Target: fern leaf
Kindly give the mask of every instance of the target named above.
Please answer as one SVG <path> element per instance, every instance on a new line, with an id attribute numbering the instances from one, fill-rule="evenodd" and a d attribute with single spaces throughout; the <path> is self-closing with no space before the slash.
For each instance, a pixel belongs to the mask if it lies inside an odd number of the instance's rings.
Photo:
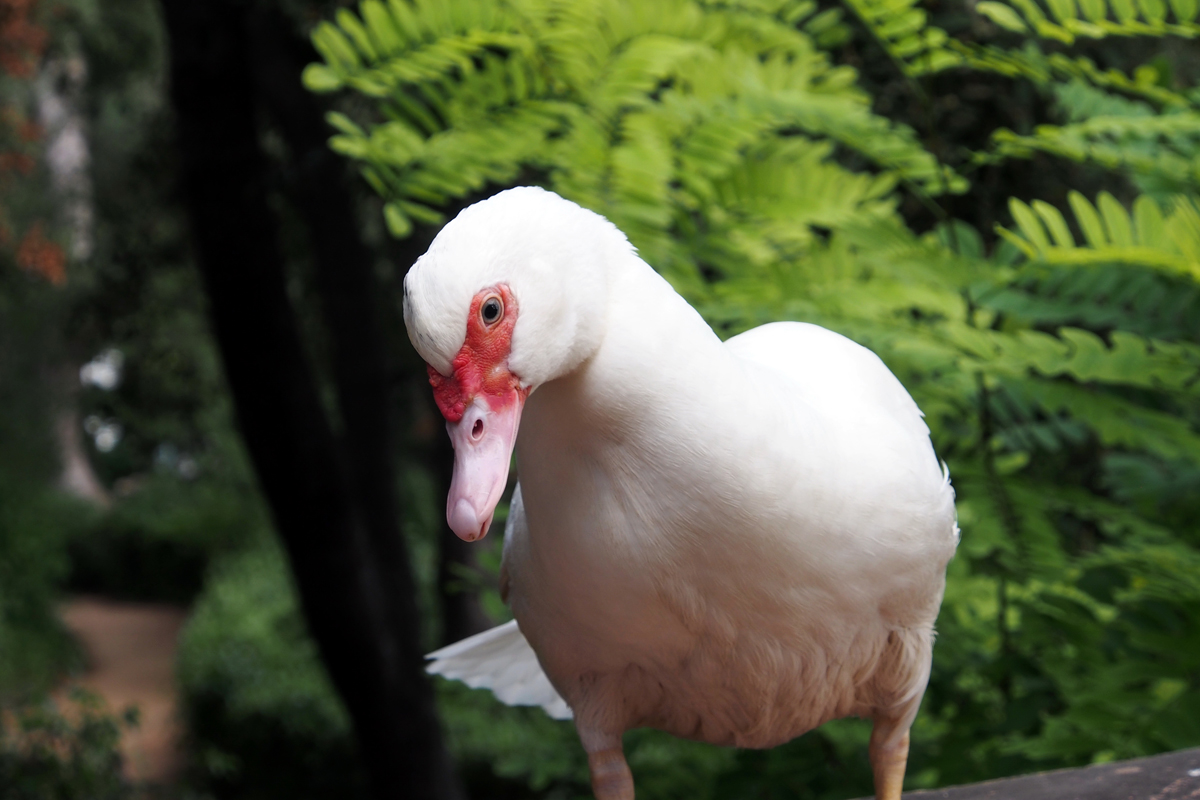
<path id="1" fill-rule="evenodd" d="M 1181 198 L 1174 201 L 1174 211 L 1166 218 L 1152 198 L 1142 195 L 1135 203 L 1134 220 L 1110 194 L 1103 192 L 1098 196 L 1099 211 L 1080 194 L 1072 192 L 1069 201 L 1087 241 L 1088 247 L 1067 246 L 1058 241 L 1052 244 L 1046 234 L 1042 221 L 1029 207 L 1017 200 L 1011 201 L 1010 206 L 1020 234 L 998 227 L 998 232 L 1021 249 L 1030 259 L 1053 265 L 1078 267 L 1114 263 L 1132 264 L 1200 281 L 1200 216 L 1191 202 Z"/>
<path id="2" fill-rule="evenodd" d="M 1063 382 L 1047 382 L 1039 385 L 1038 394 L 1040 402 L 1051 412 L 1064 412 L 1086 422 L 1095 432 L 1101 442 L 1107 446 L 1124 448 L 1131 451 L 1147 451 L 1168 459 L 1185 459 L 1195 464 L 1200 458 L 1200 439 L 1185 421 L 1174 415 L 1145 408 L 1126 400 L 1109 395 L 1096 393 L 1085 388 Z"/>
<path id="3" fill-rule="evenodd" d="M 918 0 L 846 0 L 850 7 L 887 53 L 906 75 L 913 78 L 961 65 L 964 61 L 963 55 L 946 47 L 949 37 L 944 30 L 928 24 L 926 12 L 916 7 Z M 986 7 L 997 4 L 985 2 L 979 4 Z"/>
<path id="4" fill-rule="evenodd" d="M 1084 196 L 1076 191 L 1072 190 L 1067 197 L 1089 245 L 1094 249 L 1102 249 L 1110 243 L 1102 221 L 1096 210 Z"/>
<path id="5" fill-rule="evenodd" d="M 1196 10 L 1195 3 L 1189 0 L 1169 6 L 1161 0 L 1124 0 L 1086 0 L 1077 10 L 1073 0 L 1044 0 L 1049 16 L 1035 0 L 1001 0 L 997 2 L 981 3 L 978 11 L 1009 30 L 1031 29 L 1042 37 L 1070 44 L 1078 37 L 1100 39 L 1110 36 L 1174 35 L 1193 38 L 1200 32 L 1200 27 L 1194 21 Z M 1174 22 L 1168 21 L 1168 10 L 1174 13 Z M 1078 10 L 1082 10 L 1084 19 L 1079 19 Z"/>

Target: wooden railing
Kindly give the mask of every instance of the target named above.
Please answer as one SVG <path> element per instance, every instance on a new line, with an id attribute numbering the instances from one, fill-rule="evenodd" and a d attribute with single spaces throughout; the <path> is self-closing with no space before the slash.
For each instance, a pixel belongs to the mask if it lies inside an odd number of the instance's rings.
<path id="1" fill-rule="evenodd" d="M 1144 758 L 1022 776 L 935 790 L 904 793 L 905 800 L 1195 800 L 1200 798 L 1200 747 Z"/>

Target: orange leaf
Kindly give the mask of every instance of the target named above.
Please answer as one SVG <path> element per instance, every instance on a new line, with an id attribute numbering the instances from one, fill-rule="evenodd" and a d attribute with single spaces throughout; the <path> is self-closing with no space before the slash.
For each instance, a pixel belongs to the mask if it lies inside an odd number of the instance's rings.
<path id="1" fill-rule="evenodd" d="M 25 270 L 38 274 L 57 287 L 66 284 L 65 254 L 62 248 L 44 236 L 42 222 L 36 222 L 23 237 L 17 249 L 16 258 L 18 265 Z"/>

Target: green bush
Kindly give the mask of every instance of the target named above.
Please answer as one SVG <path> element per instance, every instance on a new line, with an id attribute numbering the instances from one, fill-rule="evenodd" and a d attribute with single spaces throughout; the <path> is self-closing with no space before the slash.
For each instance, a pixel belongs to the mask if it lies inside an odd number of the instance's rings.
<path id="1" fill-rule="evenodd" d="M 353 798 L 366 796 L 362 770 L 357 760 L 349 719 L 333 689 L 304 627 L 281 553 L 266 547 L 228 557 L 215 568 L 180 640 L 177 668 L 196 784 L 222 798 L 286 799 Z"/>
<path id="2" fill-rule="evenodd" d="M 70 697 L 72 708 L 66 713 L 54 703 L 23 707 L 0 717 L 0 785 L 5 800 L 125 800 L 133 797 L 132 787 L 122 778 L 122 762 L 117 746 L 122 726 L 136 725 L 136 714 L 128 712 L 120 719 L 103 712 L 97 697 L 81 690 L 74 690 Z"/>
<path id="3" fill-rule="evenodd" d="M 6 258 L 7 254 L 0 249 L 0 701 L 18 694 L 32 695 L 48 688 L 74 661 L 74 650 L 55 613 L 57 590 L 68 568 L 66 540 L 91 520 L 90 510 L 51 488 L 58 469 L 53 435 L 56 409 L 46 367 L 60 355 L 55 324 L 61 320 L 63 299 L 58 290 L 34 279 Z"/>
<path id="4" fill-rule="evenodd" d="M 128 600 L 188 603 L 200 592 L 208 565 L 221 554 L 251 545 L 267 536 L 266 521 L 258 499 L 246 491 L 212 480 L 183 481 L 168 475 L 154 475 L 131 496 L 119 500 L 109 512 L 96 516 L 94 523 L 76 533 L 69 539 L 70 571 L 67 585 L 72 591 L 98 594 Z"/>
<path id="5" fill-rule="evenodd" d="M 0 701 L 17 697 L 31 697 L 49 689 L 79 658 L 74 644 L 57 616 L 58 588 L 67 571 L 66 539 L 72 532 L 86 526 L 91 511 L 53 491 L 0 480 Z"/>

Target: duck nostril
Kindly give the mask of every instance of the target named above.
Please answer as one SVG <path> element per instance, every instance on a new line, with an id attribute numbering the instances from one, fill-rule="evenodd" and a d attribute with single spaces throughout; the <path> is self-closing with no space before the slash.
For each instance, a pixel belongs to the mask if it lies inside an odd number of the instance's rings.
<path id="1" fill-rule="evenodd" d="M 481 435 L 483 431 L 484 425 L 482 419 L 477 419 L 474 423 L 471 434 L 473 438 L 478 439 Z"/>

